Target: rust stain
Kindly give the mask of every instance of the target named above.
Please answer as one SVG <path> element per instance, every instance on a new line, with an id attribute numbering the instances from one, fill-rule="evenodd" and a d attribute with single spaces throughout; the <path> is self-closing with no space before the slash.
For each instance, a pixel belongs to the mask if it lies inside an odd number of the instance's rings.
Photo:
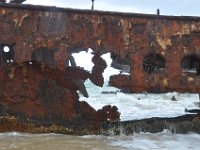
<path id="1" fill-rule="evenodd" d="M 164 39 L 158 36 L 160 35 L 158 33 L 156 37 L 158 44 L 159 42 L 159 45 L 164 49 L 162 50 L 166 50 L 167 46 L 171 46 L 172 42 L 171 44 L 171 39 Z"/>
<path id="2" fill-rule="evenodd" d="M 166 78 L 164 78 L 162 83 L 164 87 L 167 87 L 169 84 L 168 79 Z"/>

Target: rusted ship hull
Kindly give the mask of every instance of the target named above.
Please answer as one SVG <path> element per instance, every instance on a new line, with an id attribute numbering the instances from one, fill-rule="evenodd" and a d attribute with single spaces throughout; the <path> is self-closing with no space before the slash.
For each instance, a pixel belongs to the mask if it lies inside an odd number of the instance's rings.
<path id="1" fill-rule="evenodd" d="M 78 101 L 79 97 L 77 93 L 78 89 L 84 96 L 88 96 L 84 86 L 84 81 L 90 79 L 96 86 L 103 86 L 104 82 L 102 74 L 107 66 L 106 62 L 101 58 L 101 54 L 110 53 L 114 62 L 120 64 L 112 66 L 123 67 L 130 72 L 130 75 L 116 75 L 110 78 L 110 85 L 133 92 L 167 92 L 171 91 L 186 92 L 200 92 L 199 68 L 200 40 L 200 18 L 196 17 L 177 17 L 153 15 L 119 13 L 113 12 L 105 12 L 85 10 L 77 10 L 52 7 L 37 6 L 13 4 L 0 4 L 0 82 L 0 112 L 1 116 L 0 121 L 0 131 L 14 130 L 31 132 L 50 131 L 68 133 L 85 131 L 84 134 L 95 133 L 101 133 L 101 128 L 103 123 L 108 121 L 115 122 L 119 121 L 119 113 L 116 107 L 107 106 L 98 111 L 95 110 L 86 103 Z M 87 50 L 90 47 L 94 52 L 94 56 L 92 60 L 94 66 L 90 73 L 74 65 L 70 66 L 67 65 L 70 60 L 73 65 L 72 54 Z"/>
<path id="2" fill-rule="evenodd" d="M 93 49 L 94 53 L 104 54 L 109 52 L 114 55 L 113 60 L 125 60 L 122 62 L 130 66 L 130 78 L 131 84 L 130 89 L 134 92 L 150 91 L 150 93 L 159 89 L 162 92 L 174 91 L 185 92 L 200 92 L 199 79 L 198 74 L 187 72 L 187 69 L 198 69 L 199 55 L 200 18 L 196 17 L 179 17 L 152 15 L 119 13 L 113 12 L 104 12 L 84 10 L 62 9 L 62 8 L 8 4 L 0 4 L 0 21 L 1 35 L 0 39 L 2 47 L 9 46 L 14 52 L 11 57 L 3 58 L 1 65 L 4 66 L 7 60 L 12 59 L 19 64 L 24 62 L 33 60 L 40 61 L 46 64 L 56 65 L 61 70 L 65 68 L 65 63 L 71 53 L 76 53 L 82 50 L 89 48 Z M 186 57 L 193 58 L 193 54 L 196 59 L 191 62 L 184 59 Z M 148 58 L 153 57 L 153 60 Z M 33 55 L 38 57 L 33 57 Z"/>

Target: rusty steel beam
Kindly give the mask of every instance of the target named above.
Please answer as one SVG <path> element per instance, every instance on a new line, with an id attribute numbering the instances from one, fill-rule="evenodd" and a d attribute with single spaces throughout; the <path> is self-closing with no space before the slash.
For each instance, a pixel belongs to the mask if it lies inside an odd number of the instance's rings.
<path id="1" fill-rule="evenodd" d="M 90 107 L 87 103 L 78 101 L 79 97 L 77 91 L 81 91 L 87 97 L 87 92 L 83 84 L 85 80 L 90 79 L 96 86 L 103 86 L 104 83 L 103 72 L 107 66 L 106 62 L 101 57 L 102 54 L 111 53 L 112 62 L 112 66 L 130 73 L 130 75 L 115 75 L 110 78 L 110 85 L 132 92 L 143 92 L 143 91 L 160 93 L 173 91 L 199 93 L 200 89 L 200 17 L 183 17 L 126 13 L 108 12 L 85 10 L 79 10 L 40 6 L 10 4 L 0 3 L 0 79 L 1 83 L 0 88 L 0 112 L 3 120 L 12 121 L 12 116 L 14 116 L 14 123 L 20 121 L 18 130 L 26 130 L 30 131 L 29 126 L 34 131 L 36 130 L 35 126 L 42 125 L 50 126 L 54 124 L 61 126 L 61 128 L 66 126 L 74 130 L 85 129 L 90 129 L 96 133 L 100 131 L 101 124 L 106 121 L 119 121 L 119 113 L 116 107 L 107 106 L 101 110 L 97 111 Z M 66 65 L 69 60 L 74 61 L 70 58 L 72 54 L 88 50 L 89 47 L 94 51 L 92 61 L 94 66 L 90 73 L 79 67 Z M 4 126 L 0 130 L 4 130 Z"/>

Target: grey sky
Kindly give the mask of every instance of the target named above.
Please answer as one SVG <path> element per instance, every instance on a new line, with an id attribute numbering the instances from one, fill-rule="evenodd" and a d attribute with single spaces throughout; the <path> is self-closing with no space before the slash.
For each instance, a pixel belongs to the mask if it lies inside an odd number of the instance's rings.
<path id="1" fill-rule="evenodd" d="M 156 13 L 156 9 L 159 8 L 161 12 L 162 15 L 177 15 L 196 16 L 200 16 L 200 0 L 95 0 L 95 9 L 98 10 L 120 11 L 124 12 L 145 13 L 152 13 L 150 14 Z M 61 7 L 77 8 L 84 9 L 90 9 L 91 7 L 91 0 L 27 0 L 26 3 L 29 4 L 47 5 Z"/>

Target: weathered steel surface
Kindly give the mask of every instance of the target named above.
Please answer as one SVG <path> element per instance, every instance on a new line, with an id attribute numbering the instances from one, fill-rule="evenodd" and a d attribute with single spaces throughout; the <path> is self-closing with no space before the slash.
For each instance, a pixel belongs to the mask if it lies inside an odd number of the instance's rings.
<path id="1" fill-rule="evenodd" d="M 43 62 L 55 65 L 61 69 L 65 68 L 65 61 L 68 57 L 69 50 L 78 49 L 91 48 L 96 52 L 103 54 L 109 52 L 114 53 L 118 58 L 126 60 L 131 67 L 130 74 L 132 85 L 132 92 L 139 92 L 146 91 L 155 92 L 166 92 L 170 91 L 189 92 L 199 92 L 200 90 L 198 75 L 185 73 L 181 67 L 181 62 L 184 56 L 195 54 L 199 58 L 200 44 L 200 18 L 196 17 L 178 17 L 136 14 L 132 14 L 108 12 L 102 12 L 78 10 L 63 9 L 52 7 L 22 6 L 6 4 L 0 5 L 0 33 L 1 35 L 0 40 L 2 44 L 11 45 L 14 50 L 14 61 L 20 63 L 33 60 L 33 53 L 44 54 L 44 58 L 39 58 Z M 149 73 L 144 71 L 144 58 L 150 53 L 155 53 L 161 55 L 165 62 L 165 67 L 160 71 Z M 53 56 L 52 60 L 48 60 L 48 56 Z"/>
<path id="2" fill-rule="evenodd" d="M 88 104 L 78 101 L 77 89 L 87 97 L 87 93 L 84 89 L 83 84 L 86 79 L 90 79 L 96 86 L 103 86 L 104 80 L 102 74 L 107 65 L 105 61 L 101 57 L 102 54 L 111 53 L 113 61 L 113 65 L 130 72 L 130 75 L 117 75 L 112 77 L 110 83 L 114 86 L 134 92 L 167 92 L 171 91 L 186 92 L 200 92 L 200 18 L 196 17 L 178 17 L 154 15 L 134 14 L 66 9 L 50 7 L 10 4 L 1 4 L 0 5 L 0 64 L 1 68 L 0 77 L 1 82 L 0 89 L 0 103 L 2 117 L 5 119 L 5 115 L 9 116 L 14 116 L 18 121 L 28 123 L 32 125 L 51 125 L 53 124 L 72 127 L 74 129 L 81 128 L 94 130 L 99 132 L 101 123 L 107 120 L 115 121 L 119 120 L 119 114 L 116 107 L 107 107 L 98 112 L 92 109 Z M 72 53 L 77 53 L 81 51 L 86 51 L 90 47 L 94 52 L 94 56 L 92 60 L 94 66 L 91 73 L 86 71 L 82 68 L 68 66 L 69 59 L 73 64 Z"/>
<path id="3" fill-rule="evenodd" d="M 119 117 L 119 114 L 116 107 L 106 106 L 102 109 L 97 111 L 95 110 L 85 102 L 79 102 L 79 97 L 76 91 L 80 88 L 79 87 L 74 80 L 80 79 L 84 81 L 89 77 L 89 73 L 85 72 L 78 68 L 66 68 L 63 72 L 56 67 L 34 62 L 31 65 L 28 61 L 19 65 L 15 63 L 9 65 L 5 68 L 0 70 L 0 83 L 1 81 L 0 90 L 0 131 L 9 131 L 14 130 L 30 132 L 51 132 L 77 134 L 100 134 L 101 130 L 100 130 L 103 122 L 112 121 L 118 121 Z M 47 127 L 44 130 L 40 129 L 41 126 Z M 73 76 L 74 72 L 78 73 L 77 76 Z M 58 126 L 53 130 L 52 125 Z"/>

